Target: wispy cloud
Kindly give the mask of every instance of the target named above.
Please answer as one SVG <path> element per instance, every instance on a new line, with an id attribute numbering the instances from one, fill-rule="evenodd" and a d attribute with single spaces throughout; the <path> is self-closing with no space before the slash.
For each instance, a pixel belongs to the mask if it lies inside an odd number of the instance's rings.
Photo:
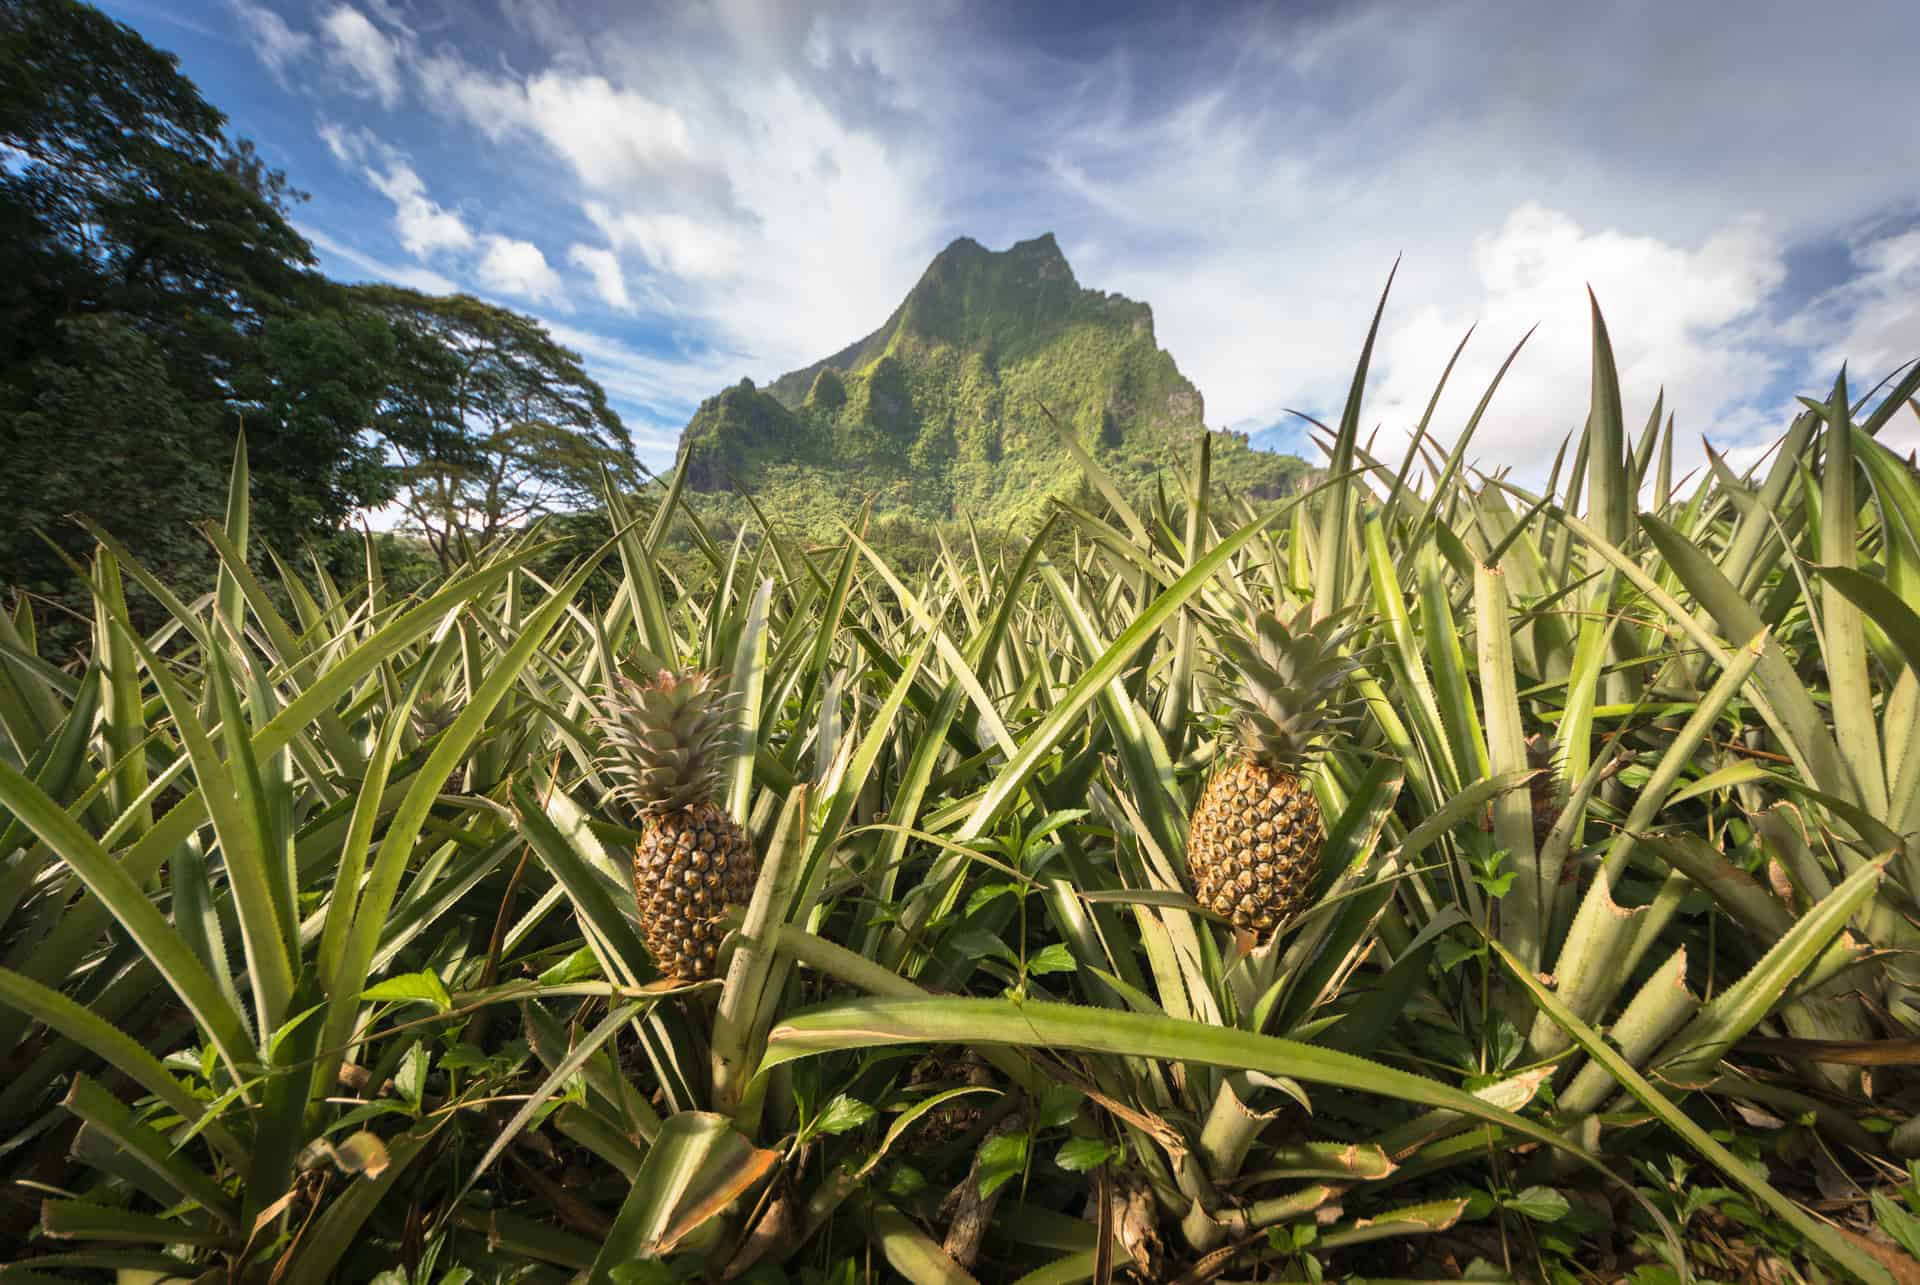
<path id="1" fill-rule="evenodd" d="M 632 311 L 634 306 L 618 257 L 612 250 L 575 243 L 568 249 L 568 261 L 589 275 L 601 300 L 610 307 L 623 312 Z"/>
<path id="2" fill-rule="evenodd" d="M 703 40 L 706 61 L 689 63 L 681 49 L 644 46 L 629 33 L 610 32 L 600 45 L 605 72 L 561 65 L 524 76 L 475 66 L 444 48 L 423 58 L 416 67 L 429 103 L 507 147 L 522 139 L 550 148 L 578 186 L 578 210 L 598 226 L 627 274 L 644 281 L 650 295 L 679 316 L 697 318 L 766 374 L 813 359 L 826 334 L 853 336 L 878 323 L 938 246 L 937 204 L 924 189 L 933 171 L 932 154 L 837 110 L 817 83 L 755 60 L 769 53 L 734 29 L 681 34 Z"/>
<path id="3" fill-rule="evenodd" d="M 1495 395 L 1474 440 L 1473 455 L 1490 466 L 1515 464 L 1524 476 L 1540 474 L 1563 436 L 1578 432 L 1587 410 L 1592 354 L 1589 287 L 1603 309 L 1633 428 L 1649 413 L 1660 390 L 1676 415 L 1685 466 L 1698 458 L 1697 436 L 1708 429 L 1726 443 L 1779 427 L 1752 398 L 1770 388 L 1781 371 L 1779 354 L 1764 342 L 1763 305 L 1785 276 L 1781 245 L 1756 221 L 1738 222 L 1694 248 L 1582 226 L 1566 213 L 1527 204 L 1473 246 L 1474 287 L 1453 305 L 1429 303 L 1389 323 L 1381 345 L 1386 371 L 1374 388 L 1368 419 L 1395 433 L 1409 432 L 1420 419 L 1449 357 L 1470 326 L 1479 325 L 1473 341 L 1455 368 L 1433 426 L 1449 440 L 1463 428 L 1512 347 L 1532 331 Z"/>
<path id="4" fill-rule="evenodd" d="M 247 31 L 252 48 L 261 61 L 278 77 L 282 77 L 290 65 L 307 56 L 315 42 L 310 34 L 294 30 L 277 12 L 253 0 L 229 0 L 230 7 Z"/>
<path id="5" fill-rule="evenodd" d="M 350 85 L 375 97 L 389 110 L 398 106 L 404 91 L 401 68 L 401 52 L 397 43 L 358 10 L 349 5 L 341 4 L 331 9 L 322 20 L 320 30 L 326 42 L 329 60 L 346 75 Z"/>
<path id="6" fill-rule="evenodd" d="M 1815 298 L 1794 329 L 1795 336 L 1818 347 L 1820 365 L 1836 369 L 1843 361 L 1854 364 L 1856 381 L 1861 374 L 1874 375 L 1920 356 L 1920 225 L 1897 232 L 1856 238 L 1850 249 L 1857 275 Z"/>
<path id="7" fill-rule="evenodd" d="M 432 200 L 410 158 L 363 127 L 350 129 L 330 120 L 322 120 L 316 130 L 336 162 L 359 173 L 365 181 L 394 205 L 393 226 L 396 238 L 411 256 L 425 258 L 437 252 L 472 249 L 477 239 L 461 217 Z"/>
<path id="8" fill-rule="evenodd" d="M 645 351 L 621 340 L 549 318 L 541 321 L 561 343 L 581 354 L 595 378 L 605 386 L 610 395 L 632 407 L 641 418 L 657 427 L 676 433 L 686 418 L 684 408 L 703 400 L 739 378 L 740 355 L 723 351 L 673 347 L 660 351 Z"/>
<path id="9" fill-rule="evenodd" d="M 390 159 L 382 170 L 370 168 L 365 172 L 373 186 L 394 203 L 395 209 L 394 221 L 396 233 L 403 246 L 416 257 L 425 257 L 437 251 L 467 249 L 474 245 L 476 239 L 459 215 L 443 208 L 428 197 L 424 183 L 409 163 L 399 159 Z"/>
<path id="10" fill-rule="evenodd" d="M 1789 251 L 1908 198 L 1910 179 L 1865 158 L 1895 155 L 1920 93 L 1868 76 L 1862 100 L 1834 103 L 1811 64 L 1755 93 L 1752 70 L 1795 50 L 1857 85 L 1863 72 L 1842 70 L 1856 52 L 1891 76 L 1886 46 L 1830 48 L 1813 14 L 1775 3 L 1735 33 L 1684 7 L 1639 8 L 1631 22 L 1613 5 L 1557 13 L 1460 2 L 1423 6 L 1351 5 L 1292 20 L 1244 16 L 1138 57 L 1139 39 L 1085 62 L 1033 125 L 1067 233 L 1062 240 L 1083 276 L 1152 301 L 1161 338 L 1207 395 L 1209 418 L 1250 427 L 1278 422 L 1287 408 L 1337 409 L 1377 291 L 1396 257 L 1404 256 L 1383 332 L 1367 420 L 1405 428 L 1417 419 L 1446 359 L 1469 325 L 1480 325 L 1437 423 L 1457 433 L 1501 357 L 1536 322 L 1540 327 L 1501 388 L 1477 440 L 1484 462 L 1538 474 L 1587 409 L 1587 284 L 1596 290 L 1619 348 L 1629 404 L 1644 415 L 1663 384 L 1682 429 L 1732 441 L 1779 426 L 1782 382 L 1807 376 L 1810 351 L 1778 320 L 1799 305 L 1783 295 Z M 1920 37 L 1920 15 L 1891 6 L 1859 15 L 1880 41 Z"/>
<path id="11" fill-rule="evenodd" d="M 323 265 L 332 276 L 347 280 L 385 281 L 433 294 L 451 294 L 459 290 L 455 282 L 441 274 L 415 264 L 394 264 L 359 250 L 310 225 L 299 223 L 295 227 L 322 255 Z M 354 271 L 342 271 L 343 264 Z"/>

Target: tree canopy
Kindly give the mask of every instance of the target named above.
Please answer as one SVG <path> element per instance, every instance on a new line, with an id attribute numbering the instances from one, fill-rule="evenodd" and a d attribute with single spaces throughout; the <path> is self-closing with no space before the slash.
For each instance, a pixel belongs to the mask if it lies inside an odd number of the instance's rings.
<path id="1" fill-rule="evenodd" d="M 466 295 L 434 296 L 395 286 L 371 285 L 354 287 L 355 301 L 384 319 L 391 327 L 397 349 L 393 372 L 373 425 L 398 465 L 398 502 L 446 565 L 464 544 L 482 544 L 531 519 L 593 503 L 603 474 L 622 488 L 639 480 L 629 434 L 575 354 L 561 345 L 536 321 Z"/>
<path id="2" fill-rule="evenodd" d="M 318 328 L 338 333 L 354 346 L 352 366 L 365 369 L 382 339 L 350 323 L 341 291 L 314 271 L 312 250 L 285 217 L 297 193 L 246 144 L 226 139 L 224 118 L 165 55 L 130 29 L 73 0 L 0 0 L 0 147 L 10 153 L 0 167 L 0 447 L 10 465 L 0 483 L 0 504 L 14 520 L 0 539 L 0 574 L 42 592 L 59 592 L 70 580 L 54 547 L 78 555 L 87 538 L 63 518 L 79 510 L 133 541 L 158 569 L 177 573 L 204 555 L 192 521 L 219 513 L 233 437 L 243 423 L 252 441 L 266 536 L 286 542 L 312 534 L 381 492 L 378 454 L 360 439 L 370 399 L 364 376 L 356 398 L 329 394 L 285 415 L 264 364 L 302 346 Z"/>
<path id="3" fill-rule="evenodd" d="M 1 580 L 56 599 L 85 600 L 67 560 L 83 557 L 91 540 L 67 515 L 83 513 L 129 543 L 163 579 L 187 582 L 212 554 L 194 526 L 221 513 L 234 436 L 248 437 L 259 536 L 283 549 L 328 536 L 357 511 L 399 499 L 445 560 L 457 546 L 584 497 L 603 466 L 623 477 L 634 467 L 625 429 L 579 361 L 533 320 L 464 296 L 440 299 L 386 286 L 343 286 L 320 275 L 312 249 L 287 218 L 291 204 L 306 199 L 245 140 L 228 138 L 227 122 L 167 55 L 123 24 L 76 0 L 0 0 L 0 454 Z"/>

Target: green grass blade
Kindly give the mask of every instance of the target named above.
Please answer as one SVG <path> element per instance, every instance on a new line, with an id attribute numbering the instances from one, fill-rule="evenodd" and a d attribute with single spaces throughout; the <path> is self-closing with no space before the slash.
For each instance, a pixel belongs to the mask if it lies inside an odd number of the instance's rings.
<path id="1" fill-rule="evenodd" d="M 1528 763 L 1514 669 L 1509 600 L 1505 576 L 1499 568 L 1477 563 L 1475 570 L 1475 631 L 1490 774 L 1503 775 L 1528 771 Z M 1529 793 L 1516 791 L 1493 800 L 1495 842 L 1509 853 L 1508 861 L 1515 877 L 1501 906 L 1501 931 L 1519 957 L 1538 966 L 1544 950 L 1545 926 L 1538 860 L 1534 848 L 1532 807 Z"/>
<path id="2" fill-rule="evenodd" d="M 645 1002 L 634 1001 L 613 1009 L 554 1067 L 545 1080 L 528 1095 L 515 1113 L 498 1132 L 470 1171 L 453 1198 L 453 1203 L 457 1204 L 543 1107 L 587 1061 L 633 1017 L 646 1006 Z"/>
<path id="3" fill-rule="evenodd" d="M 912 1285 L 980 1285 L 976 1278 L 953 1261 L 942 1248 L 901 1212 L 889 1205 L 879 1205 L 871 1213 L 872 1237 L 891 1266 Z"/>
<path id="4" fill-rule="evenodd" d="M 245 432 L 236 433 L 234 453 L 230 473 L 224 532 L 232 547 L 238 554 L 237 565 L 245 567 L 250 524 L 250 474 Z M 218 578 L 215 597 L 216 613 L 233 636 L 239 636 L 243 623 L 243 591 L 232 570 L 234 563 L 223 562 Z"/>
<path id="5" fill-rule="evenodd" d="M 42 1202 L 40 1228 L 47 1238 L 163 1245 L 195 1245 L 213 1248 L 234 1248 L 237 1240 L 230 1233 L 188 1226 L 176 1219 L 138 1213 L 122 1208 L 78 1200 L 50 1199 Z"/>
<path id="6" fill-rule="evenodd" d="M 633 987 L 642 984 L 642 962 L 649 959 L 636 923 L 631 887 L 587 826 L 585 814 L 557 785 L 550 787 L 543 805 L 526 782 L 515 781 L 512 796 L 517 824 L 532 850 L 566 892 L 588 944 L 608 978 Z"/>
<path id="7" fill-rule="evenodd" d="M 1727 667 L 1668 746 L 1636 798 L 1625 825 L 1610 844 L 1578 910 L 1555 968 L 1557 993 L 1570 1011 L 1585 1020 L 1595 1019 L 1623 979 L 1618 965 L 1621 957 L 1652 939 L 1615 901 L 1613 893 L 1637 841 L 1635 836 L 1648 830 L 1685 773 L 1691 768 L 1696 752 L 1725 707 L 1747 683 L 1763 653 L 1767 637 L 1763 633 L 1734 653 Z M 1532 1046 L 1543 1057 L 1566 1047 L 1543 1016 L 1535 1020 Z"/>
<path id="8" fill-rule="evenodd" d="M 116 626 L 139 653 L 170 714 L 193 767 L 195 780 L 208 807 L 236 906 L 254 999 L 256 1023 L 263 1034 L 277 1028 L 286 1015 L 294 985 L 290 939 L 293 925 L 283 916 L 283 898 L 275 893 L 258 814 L 248 807 L 258 796 L 257 778 L 244 788 L 200 724 L 199 708 L 165 664 L 122 621 Z M 247 742 L 247 730 L 220 651 L 216 648 L 207 681 L 216 693 L 224 737 L 231 749 Z"/>
<path id="9" fill-rule="evenodd" d="M 1188 714 L 1193 698 L 1193 678 L 1196 647 L 1194 619 L 1191 612 L 1183 612 L 1177 625 L 1165 695 L 1158 726 L 1161 739 L 1172 755 L 1179 756 L 1189 735 Z M 1208 520 L 1212 469 L 1212 433 L 1200 434 L 1193 486 L 1186 513 L 1183 570 L 1190 570 L 1200 556 L 1210 529 Z"/>
<path id="10" fill-rule="evenodd" d="M 1315 543 L 1315 581 L 1316 618 L 1344 606 L 1347 600 L 1348 554 L 1357 509 L 1356 482 L 1350 475 L 1354 471 L 1361 406 L 1368 371 L 1384 310 L 1399 263 L 1397 259 L 1381 294 L 1352 377 L 1328 463 L 1331 484 L 1323 500 Z"/>
<path id="11" fill-rule="evenodd" d="M 608 548 L 603 545 L 535 611 L 518 639 L 496 658 L 484 681 L 472 692 L 453 724 L 435 738 L 431 752 L 414 777 L 390 821 L 355 910 L 338 965 L 324 985 L 328 996 L 335 999 L 364 988 L 402 876 L 442 787 L 484 731 L 491 712 L 520 681 L 534 653 L 543 644 Z M 352 1034 L 352 1007 L 343 1002 L 327 1006 L 320 1045 L 329 1059 L 346 1048 Z"/>
<path id="12" fill-rule="evenodd" d="M 751 1043 L 768 990 L 768 980 L 775 962 L 774 928 L 786 922 L 794 893 L 804 874 L 809 787 L 802 784 L 789 795 L 770 844 L 742 922 L 717 1005 L 711 1036 L 713 1106 L 730 1117 L 737 1111 L 753 1072 Z"/>
<path id="13" fill-rule="evenodd" d="M 669 491 L 656 511 L 646 539 L 640 535 L 626 505 L 610 477 L 603 477 L 603 494 L 609 517 L 616 529 L 615 536 L 629 598 L 634 605 L 643 644 L 660 666 L 675 666 L 679 661 L 679 649 L 670 625 L 657 567 L 655 529 L 662 535 L 678 497 L 686 469 L 677 467 Z"/>
<path id="14" fill-rule="evenodd" d="M 1660 1073 L 1667 1081 L 1687 1082 L 1708 1077 L 1727 1050 L 1777 1007 L 1794 980 L 1820 959 L 1854 915 L 1873 898 L 1881 880 L 1887 860 L 1864 864 L 1794 923 L 1751 970 L 1707 1004 L 1672 1041 Z"/>
<path id="15" fill-rule="evenodd" d="M 1859 607 L 1831 580 L 1821 586 L 1821 643 L 1831 696 L 1830 712 L 1839 749 L 1861 791 L 1860 802 L 1870 813 L 1886 815 L 1888 801 L 1884 759 L 1869 676 L 1865 623 Z M 1854 430 L 1850 421 L 1844 369 L 1827 404 L 1821 511 L 1821 551 L 1825 564 L 1851 570 L 1855 565 L 1859 513 L 1855 487 Z"/>
<path id="16" fill-rule="evenodd" d="M 1770 642 L 1756 670 L 1763 714 L 1771 712 L 1776 731 L 1804 777 L 1819 789 L 1853 800 L 1862 799 L 1859 783 L 1842 755 L 1815 702 L 1778 642 Z M 1644 514 L 1640 521 L 1654 544 L 1695 598 L 1707 608 L 1728 638 L 1750 638 L 1763 631 L 1762 615 L 1693 542 L 1659 518 Z M 1710 653 L 1718 649 L 1718 641 L 1698 632 L 1691 615 L 1656 588 L 1650 595 Z"/>
<path id="17" fill-rule="evenodd" d="M 127 607 L 117 560 L 105 550 L 97 551 L 91 572 L 95 599 L 94 635 L 97 661 L 104 674 L 101 714 L 102 738 L 113 773 L 108 794 L 115 812 L 124 812 L 143 796 L 149 781 L 146 758 L 147 731 L 136 655 L 114 622 L 127 619 Z M 135 822 L 136 834 L 150 825 L 150 814 L 144 807 Z"/>
<path id="18" fill-rule="evenodd" d="M 1587 433 L 1590 443 L 1587 517 L 1613 545 L 1624 548 L 1629 532 L 1629 519 L 1632 496 L 1627 472 L 1626 445 L 1619 379 L 1608 331 L 1596 298 L 1589 289 L 1592 335 L 1591 391 Z"/>

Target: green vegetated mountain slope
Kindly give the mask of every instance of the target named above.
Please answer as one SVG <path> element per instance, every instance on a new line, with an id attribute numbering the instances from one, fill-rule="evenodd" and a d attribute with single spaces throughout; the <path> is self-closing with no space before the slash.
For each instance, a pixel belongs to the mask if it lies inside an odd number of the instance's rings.
<path id="1" fill-rule="evenodd" d="M 876 517 L 935 525 L 968 518 L 987 527 L 1020 530 L 1044 513 L 1050 497 L 1074 497 L 1085 483 L 1046 415 L 1050 412 L 1128 491 L 1141 498 L 1176 463 L 1187 465 L 1204 424 L 1202 396 L 1156 341 L 1147 304 L 1080 286 L 1051 233 L 996 253 L 965 237 L 943 249 L 883 327 L 830 357 L 758 388 L 748 379 L 703 403 L 682 434 L 690 488 L 722 511 L 741 503 L 727 498 L 742 487 L 778 518 L 825 537 L 872 499 Z M 1213 471 L 1218 490 L 1266 500 L 1291 492 L 1308 467 L 1296 457 L 1253 449 L 1239 433 L 1215 432 Z"/>

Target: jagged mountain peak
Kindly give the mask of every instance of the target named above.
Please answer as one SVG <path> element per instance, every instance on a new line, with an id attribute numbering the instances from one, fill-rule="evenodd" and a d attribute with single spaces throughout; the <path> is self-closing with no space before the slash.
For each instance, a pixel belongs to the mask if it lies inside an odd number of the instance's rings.
<path id="1" fill-rule="evenodd" d="M 1019 351 L 1064 323 L 1078 304 L 1108 310 L 1120 323 L 1152 331 L 1151 311 L 1143 304 L 1081 288 L 1053 233 L 1047 232 L 996 252 L 970 237 L 958 237 L 935 256 L 903 301 L 878 329 L 831 356 L 780 377 L 767 387 L 768 394 L 790 407 L 799 408 L 823 368 L 847 373 L 863 368 L 895 348 L 921 341 L 987 350 L 995 361 Z"/>
<path id="2" fill-rule="evenodd" d="M 1049 232 L 995 252 L 970 237 L 958 237 L 937 254 L 881 327 L 831 356 L 782 376 L 761 390 L 747 380 L 702 404 L 682 436 L 689 486 L 698 491 L 755 490 L 824 535 L 871 497 L 878 515 L 936 523 L 965 516 L 994 526 L 1018 525 L 1083 485 L 1079 470 L 1060 443 L 1055 423 L 1066 426 L 1124 484 L 1140 490 L 1205 431 L 1200 393 L 1158 346 L 1148 305 L 1080 285 L 1053 233 Z M 1237 435 L 1222 434 L 1216 442 L 1214 476 L 1229 487 L 1260 496 L 1284 491 L 1305 465 L 1296 459 L 1253 450 Z"/>

